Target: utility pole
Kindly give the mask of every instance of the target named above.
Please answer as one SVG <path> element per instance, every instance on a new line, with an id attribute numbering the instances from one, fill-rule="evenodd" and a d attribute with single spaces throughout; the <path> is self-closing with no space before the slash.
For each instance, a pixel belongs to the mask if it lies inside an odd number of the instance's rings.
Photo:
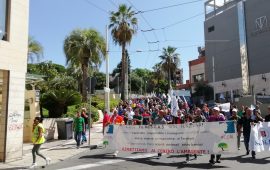
<path id="1" fill-rule="evenodd" d="M 108 114 L 109 112 L 110 114 L 110 95 L 109 80 L 109 58 L 108 54 L 109 50 L 108 33 L 108 25 L 106 25 L 106 57 L 105 55 L 106 59 L 106 87 L 104 91 L 105 91 L 105 108 Z"/>
<path id="2" fill-rule="evenodd" d="M 141 77 L 141 79 L 141 96 L 142 94 L 142 83 L 143 81 Z"/>
<path id="3" fill-rule="evenodd" d="M 88 89 L 89 93 L 88 91 L 89 95 L 89 120 L 88 124 L 89 128 L 88 131 L 89 129 L 88 133 L 89 131 L 88 138 L 88 145 L 91 151 L 90 139 L 90 135 L 91 121 L 91 75 L 89 75 L 89 91 Z"/>
<path id="4" fill-rule="evenodd" d="M 214 98 L 214 103 L 216 101 L 215 88 L 215 84 L 214 86 L 215 80 L 215 69 L 214 56 L 212 56 L 212 70 L 213 76 L 212 74 L 213 78 L 213 84 Z"/>

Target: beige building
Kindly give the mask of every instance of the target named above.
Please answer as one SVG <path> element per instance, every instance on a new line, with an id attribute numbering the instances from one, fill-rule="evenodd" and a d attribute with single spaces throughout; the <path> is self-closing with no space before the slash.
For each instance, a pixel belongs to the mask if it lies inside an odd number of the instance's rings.
<path id="1" fill-rule="evenodd" d="M 22 158 L 23 134 L 24 109 L 25 93 L 25 79 L 27 64 L 28 31 L 29 5 L 29 0 L 0 0 L 0 71 L 0 161 L 8 162 L 13 160 Z"/>

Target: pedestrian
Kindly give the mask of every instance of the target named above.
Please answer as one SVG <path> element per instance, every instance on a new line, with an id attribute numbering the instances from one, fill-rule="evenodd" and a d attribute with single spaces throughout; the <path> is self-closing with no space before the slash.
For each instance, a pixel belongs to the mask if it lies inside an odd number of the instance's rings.
<path id="1" fill-rule="evenodd" d="M 270 106 L 268 106 L 268 113 L 265 117 L 265 122 L 270 122 Z"/>
<path id="2" fill-rule="evenodd" d="M 118 112 L 115 108 L 113 111 L 113 114 L 110 119 L 110 124 L 117 125 L 124 125 L 124 121 L 122 116 L 118 115 Z M 115 150 L 113 154 L 113 157 L 116 157 L 119 152 L 118 150 Z"/>
<path id="3" fill-rule="evenodd" d="M 139 109 L 136 109 L 135 111 L 135 115 L 133 117 L 133 125 L 142 125 L 143 118 L 139 113 Z"/>
<path id="4" fill-rule="evenodd" d="M 214 107 L 212 111 L 213 114 L 209 117 L 208 122 L 224 121 L 225 121 L 225 119 L 224 115 L 220 113 L 220 108 L 218 107 Z M 213 164 L 217 163 L 221 163 L 220 158 L 221 158 L 221 154 L 211 154 L 210 158 L 209 163 Z M 214 160 L 216 157 L 216 161 Z"/>
<path id="5" fill-rule="evenodd" d="M 110 117 L 107 112 L 108 111 L 104 110 L 103 115 L 104 115 L 103 118 L 103 136 L 104 134 L 105 127 L 109 125 L 110 123 Z"/>
<path id="6" fill-rule="evenodd" d="M 33 148 L 32 150 L 33 162 L 30 168 L 33 168 L 37 166 L 36 159 L 36 155 L 40 156 L 42 158 L 46 161 L 46 165 L 50 165 L 49 164 L 51 160 L 49 157 L 46 157 L 39 152 L 41 146 L 45 141 L 44 132 L 45 134 L 45 129 L 42 124 L 43 120 L 41 117 L 35 117 L 33 124 L 32 135 Z"/>
<path id="7" fill-rule="evenodd" d="M 193 123 L 191 122 L 196 123 L 201 122 L 205 122 L 206 120 L 205 116 L 203 114 L 201 109 L 197 107 L 195 111 L 195 113 L 192 119 L 186 119 L 186 122 L 184 123 Z M 189 163 L 190 161 L 190 154 L 186 154 L 186 163 Z M 197 154 L 194 154 L 194 158 L 196 161 L 197 157 Z"/>
<path id="8" fill-rule="evenodd" d="M 81 117 L 81 114 L 78 110 L 77 115 L 77 116 L 74 120 L 73 128 L 74 132 L 74 137 L 76 142 L 77 148 L 78 149 L 79 149 L 81 142 L 82 134 L 84 130 L 85 132 L 85 125 L 84 118 Z"/>
<path id="9" fill-rule="evenodd" d="M 134 113 L 131 107 L 129 107 L 131 106 L 127 107 L 126 118 L 127 116 L 127 125 L 132 125 L 133 121 L 133 119 Z"/>
<path id="10" fill-rule="evenodd" d="M 237 113 L 238 112 L 236 108 L 233 108 L 232 110 L 232 114 L 228 120 L 234 121 L 236 123 L 237 131 L 237 142 L 238 150 L 240 150 L 240 145 L 241 131 L 241 126 L 238 125 L 238 121 L 239 121 L 241 117 L 238 116 Z"/>
<path id="11" fill-rule="evenodd" d="M 247 108 L 243 117 L 239 120 L 238 124 L 242 127 L 243 127 L 244 144 L 245 144 L 246 151 L 246 155 L 249 155 L 250 151 L 249 148 L 249 144 L 251 128 L 251 124 L 254 124 L 254 120 L 252 118 L 252 112 L 253 112 L 251 108 Z M 255 151 L 252 151 L 252 158 L 256 159 L 255 158 L 255 154 L 256 155 Z"/>
<path id="12" fill-rule="evenodd" d="M 164 110 L 159 110 L 158 117 L 154 120 L 154 124 L 167 124 L 167 122 L 164 117 L 165 113 L 166 114 Z M 158 153 L 158 157 L 161 157 L 162 153 Z"/>
<path id="13" fill-rule="evenodd" d="M 85 125 L 84 130 L 82 133 L 82 139 L 81 144 L 84 144 L 82 143 L 87 142 L 86 131 L 86 127 L 88 127 L 88 122 L 89 118 L 88 120 L 88 114 L 86 112 L 86 108 L 82 108 L 81 115 L 81 116 L 84 120 L 84 127 Z M 90 126 L 89 127 L 90 129 Z"/>

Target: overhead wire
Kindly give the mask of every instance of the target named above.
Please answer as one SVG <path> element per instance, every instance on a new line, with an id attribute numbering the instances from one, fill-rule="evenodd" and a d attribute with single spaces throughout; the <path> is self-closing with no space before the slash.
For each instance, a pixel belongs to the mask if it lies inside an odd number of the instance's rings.
<path id="1" fill-rule="evenodd" d="M 113 0 L 109 0 L 109 1 L 114 7 L 118 8 L 118 6 Z"/>
<path id="2" fill-rule="evenodd" d="M 142 13 L 144 13 L 156 11 L 170 8 L 180 6 L 186 5 L 199 2 L 201 1 L 205 1 L 203 0 L 193 0 L 195 1 L 186 2 L 172 5 L 161 7 L 153 9 L 148 10 L 138 11 L 137 14 Z"/>
<path id="3" fill-rule="evenodd" d="M 149 29 L 153 29 L 153 28 L 146 18 L 140 13 L 139 13 L 142 18 L 148 26 L 149 27 L 151 28 Z M 136 8 L 134 4 L 129 0 L 126 0 L 132 7 L 138 11 L 139 11 L 138 8 Z M 153 31 L 154 36 L 156 39 L 156 41 L 159 41 L 158 37 L 155 31 Z M 158 45 L 158 50 L 159 48 L 159 43 Z"/>
<path id="4" fill-rule="evenodd" d="M 85 0 L 85 2 L 89 4 L 97 9 L 98 9 L 103 12 L 107 14 L 108 14 L 110 13 L 106 10 L 100 7 L 92 2 L 88 0 Z"/>

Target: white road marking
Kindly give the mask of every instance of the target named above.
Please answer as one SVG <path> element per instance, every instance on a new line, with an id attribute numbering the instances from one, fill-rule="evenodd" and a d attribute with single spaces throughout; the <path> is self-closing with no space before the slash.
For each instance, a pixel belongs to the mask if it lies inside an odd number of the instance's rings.
<path id="1" fill-rule="evenodd" d="M 105 160 L 107 161 L 102 161 L 94 163 L 81 165 L 65 168 L 59 169 L 57 170 L 76 170 L 87 169 L 91 168 L 96 167 L 107 165 L 114 164 L 122 162 L 124 162 L 127 160 Z M 156 153 L 154 154 L 152 153 L 150 154 L 137 155 L 135 156 L 126 157 L 124 158 L 131 159 L 137 159 L 151 157 L 158 155 Z"/>

